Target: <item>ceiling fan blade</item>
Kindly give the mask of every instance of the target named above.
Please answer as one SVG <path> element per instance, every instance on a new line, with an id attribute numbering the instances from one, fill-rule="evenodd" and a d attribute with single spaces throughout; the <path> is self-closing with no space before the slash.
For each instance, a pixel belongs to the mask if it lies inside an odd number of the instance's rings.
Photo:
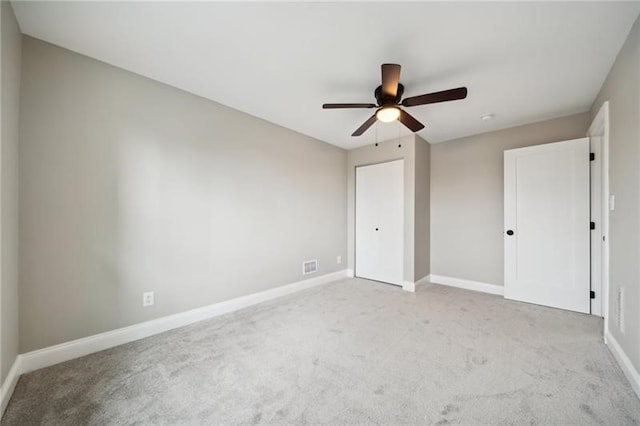
<path id="1" fill-rule="evenodd" d="M 357 129 L 352 135 L 353 137 L 362 135 L 365 131 L 375 123 L 377 119 L 375 114 L 374 114 Z"/>
<path id="2" fill-rule="evenodd" d="M 395 98 L 397 94 L 400 75 L 401 66 L 397 64 L 382 64 L 381 68 L 382 74 L 382 92 L 385 97 Z"/>
<path id="3" fill-rule="evenodd" d="M 408 113 L 400 109 L 400 114 L 398 118 L 399 121 L 413 132 L 421 131 L 425 126 Z"/>
<path id="4" fill-rule="evenodd" d="M 402 101 L 402 105 L 408 107 L 443 102 L 462 99 L 466 98 L 467 94 L 467 87 L 460 87 L 458 88 L 417 96 L 407 98 Z"/>
<path id="5" fill-rule="evenodd" d="M 367 103 L 326 103 L 322 105 L 323 110 L 324 109 L 334 109 L 355 108 L 375 108 L 376 106 L 375 104 Z"/>

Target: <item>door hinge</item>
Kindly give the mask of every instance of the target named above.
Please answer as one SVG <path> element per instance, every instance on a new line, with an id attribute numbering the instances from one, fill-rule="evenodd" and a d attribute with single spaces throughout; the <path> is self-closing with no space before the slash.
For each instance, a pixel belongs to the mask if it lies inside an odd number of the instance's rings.
<path id="1" fill-rule="evenodd" d="M 595 222 L 590 222 L 590 228 L 591 230 L 595 230 Z"/>
<path id="2" fill-rule="evenodd" d="M 590 153 L 589 156 L 590 161 L 594 161 L 595 159 L 595 153 Z"/>
<path id="3" fill-rule="evenodd" d="M 595 291 L 590 291 L 590 299 L 595 299 Z"/>

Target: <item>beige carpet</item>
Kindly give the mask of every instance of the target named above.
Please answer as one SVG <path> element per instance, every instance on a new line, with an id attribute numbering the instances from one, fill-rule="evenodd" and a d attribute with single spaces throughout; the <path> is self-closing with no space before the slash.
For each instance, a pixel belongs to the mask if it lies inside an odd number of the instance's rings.
<path id="1" fill-rule="evenodd" d="M 500 297 L 434 285 L 421 286 L 414 295 L 395 287 L 358 279 L 340 281 L 265 304 L 24 375 L 19 382 L 1 425 L 58 424 L 281 424 L 539 424 L 576 425 L 595 424 L 618 425 L 640 423 L 640 403 L 602 341 L 602 320 L 594 317 L 504 300 Z"/>

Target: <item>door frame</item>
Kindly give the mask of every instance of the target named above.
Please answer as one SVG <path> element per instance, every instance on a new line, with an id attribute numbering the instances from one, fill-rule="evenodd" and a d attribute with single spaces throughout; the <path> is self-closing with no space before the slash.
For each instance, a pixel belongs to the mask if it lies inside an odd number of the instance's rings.
<path id="1" fill-rule="evenodd" d="M 587 136 L 591 138 L 596 136 L 601 138 L 601 154 L 599 159 L 597 155 L 594 161 L 600 161 L 601 167 L 601 176 L 592 176 L 591 183 L 598 182 L 601 186 L 601 201 L 599 206 L 593 205 L 590 208 L 599 208 L 601 212 L 602 230 L 603 241 L 601 255 L 592 253 L 591 260 L 592 264 L 597 263 L 601 264 L 601 313 L 604 318 L 604 338 L 606 344 L 606 336 L 609 330 L 609 237 L 609 214 L 610 210 L 609 175 L 609 102 L 605 101 L 594 118 L 587 132 Z"/>

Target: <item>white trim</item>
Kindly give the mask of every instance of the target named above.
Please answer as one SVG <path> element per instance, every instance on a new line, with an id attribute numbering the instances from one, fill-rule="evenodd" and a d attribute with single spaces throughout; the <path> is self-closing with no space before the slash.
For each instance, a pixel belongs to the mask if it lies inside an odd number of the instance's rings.
<path id="1" fill-rule="evenodd" d="M 20 355 L 22 369 L 21 373 L 25 373 L 100 351 L 170 330 L 231 312 L 284 296 L 346 277 L 348 271 L 342 270 L 337 272 L 331 273 L 229 300 L 122 328 L 37 350 Z"/>
<path id="2" fill-rule="evenodd" d="M 346 272 L 347 277 L 349 278 L 353 278 L 355 277 L 354 270 L 352 269 L 347 269 Z"/>
<path id="3" fill-rule="evenodd" d="M 602 213 L 602 221 L 603 235 L 605 239 L 602 252 L 602 305 L 602 311 L 604 318 L 604 340 L 607 344 L 607 336 L 609 333 L 609 302 L 610 280 L 609 274 L 610 268 L 610 244 L 609 240 L 610 222 L 610 213 L 609 198 L 610 194 L 609 171 L 609 133 L 610 129 L 609 116 L 609 101 L 605 101 L 594 118 L 587 133 L 589 136 L 602 134 L 602 144 L 601 148 L 602 162 L 602 178 L 601 182 L 602 188 L 602 196 L 601 198 L 603 206 Z"/>
<path id="4" fill-rule="evenodd" d="M 474 281 L 445 276 L 431 274 L 429 277 L 431 283 L 439 284 L 454 287 L 475 291 L 504 296 L 504 286 L 493 284 Z"/>
<path id="5" fill-rule="evenodd" d="M 431 282 L 431 275 L 427 275 L 417 281 L 415 283 L 416 286 L 429 283 Z"/>
<path id="6" fill-rule="evenodd" d="M 22 356 L 18 355 L 7 375 L 0 388 L 0 419 L 1 419 L 12 395 L 16 385 L 21 373 L 21 357 Z"/>
<path id="7" fill-rule="evenodd" d="M 407 281 L 403 281 L 402 287 L 404 291 L 415 292 L 418 285 L 423 285 L 421 284 L 429 283 L 431 275 L 427 275 L 414 282 Z"/>
<path id="8" fill-rule="evenodd" d="M 604 227 L 603 228 L 602 213 L 603 209 L 602 196 L 603 191 L 602 186 L 602 135 L 589 135 L 589 145 L 590 153 L 595 156 L 589 162 L 589 172 L 590 182 L 589 186 L 590 194 L 590 220 L 594 227 L 590 234 L 590 289 L 594 294 L 590 301 L 590 314 L 595 316 L 604 317 L 602 307 L 603 307 L 602 298 L 603 293 L 602 284 L 602 267 L 603 263 L 602 259 Z"/>
<path id="9" fill-rule="evenodd" d="M 403 281 L 402 285 L 402 289 L 409 292 L 415 292 L 416 287 L 414 282 L 408 281 Z"/>
<path id="10" fill-rule="evenodd" d="M 640 397 L 640 375 L 626 354 L 612 334 L 608 332 L 605 335 L 606 344 L 621 368 L 631 385 L 636 394 Z"/>

